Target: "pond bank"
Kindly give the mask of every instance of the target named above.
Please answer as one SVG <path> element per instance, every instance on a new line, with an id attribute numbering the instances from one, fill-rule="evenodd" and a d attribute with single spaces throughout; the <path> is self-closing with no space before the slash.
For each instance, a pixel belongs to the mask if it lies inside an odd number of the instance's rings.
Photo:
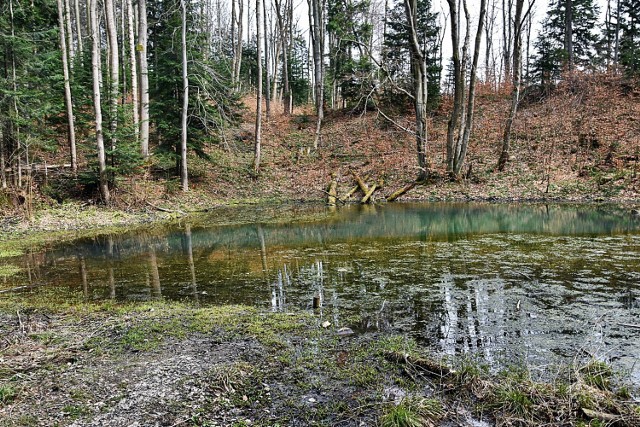
<path id="1" fill-rule="evenodd" d="M 141 305 L 95 304 L 56 301 L 55 295 L 42 302 L 27 302 L 16 296 L 0 301 L 0 420 L 2 426 L 56 425 L 97 426 L 150 425 L 237 426 L 377 425 L 392 426 L 435 425 L 521 425 L 599 425 L 640 426 L 640 408 L 631 396 L 635 392 L 602 363 L 594 362 L 586 366 L 557 368 L 551 382 L 535 382 L 521 366 L 490 376 L 482 366 L 467 360 L 443 361 L 423 353 L 411 338 L 373 333 L 360 335 L 337 329 L 315 311 L 270 313 L 244 306 L 199 307 L 177 303 L 152 302 Z"/>

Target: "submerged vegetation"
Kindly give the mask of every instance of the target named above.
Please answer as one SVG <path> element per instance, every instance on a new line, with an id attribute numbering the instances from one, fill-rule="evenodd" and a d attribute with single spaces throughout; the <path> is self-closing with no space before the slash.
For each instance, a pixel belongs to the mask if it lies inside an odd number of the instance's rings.
<path id="1" fill-rule="evenodd" d="M 77 420 L 86 425 L 117 425 L 117 420 L 193 425 L 252 425 L 257 426 L 296 425 L 371 425 L 402 427 L 469 424 L 474 419 L 497 425 L 529 426 L 550 425 L 558 426 L 599 425 L 638 426 L 640 407 L 630 396 L 638 391 L 602 362 L 592 361 L 583 365 L 549 368 L 543 378 L 534 380 L 523 365 L 490 375 L 483 367 L 468 360 L 437 360 L 408 337 L 372 334 L 341 335 L 315 311 L 269 313 L 245 306 L 200 307 L 181 303 L 152 302 L 143 304 L 86 303 L 64 306 L 49 298 L 36 301 L 16 296 L 0 300 L 0 312 L 3 340 L 0 356 L 0 412 L 3 426 L 40 425 L 55 419 L 63 426 Z M 43 404 L 34 404 L 46 388 L 48 398 Z"/>

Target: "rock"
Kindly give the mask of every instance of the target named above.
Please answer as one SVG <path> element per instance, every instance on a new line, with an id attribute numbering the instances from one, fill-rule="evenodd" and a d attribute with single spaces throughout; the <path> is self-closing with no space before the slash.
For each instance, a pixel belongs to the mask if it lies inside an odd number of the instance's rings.
<path id="1" fill-rule="evenodd" d="M 338 329 L 337 334 L 339 336 L 348 336 L 354 334 L 354 332 L 351 328 L 345 327 Z"/>
<path id="2" fill-rule="evenodd" d="M 323 328 L 327 328 L 332 325 L 331 324 L 329 321 L 328 321 L 323 322 L 321 325 Z"/>

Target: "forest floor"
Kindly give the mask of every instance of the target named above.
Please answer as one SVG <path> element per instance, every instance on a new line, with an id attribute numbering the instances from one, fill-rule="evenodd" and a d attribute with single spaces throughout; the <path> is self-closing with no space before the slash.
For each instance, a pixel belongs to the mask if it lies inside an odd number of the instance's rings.
<path id="1" fill-rule="evenodd" d="M 276 105 L 270 118 L 264 122 L 261 173 L 255 177 L 252 172 L 255 99 L 246 98 L 243 122 L 206 147 L 209 160 L 193 157 L 189 160 L 190 192 L 183 193 L 177 180 L 162 159 L 154 156 L 133 175 L 119 179 L 113 193 L 115 202 L 109 207 L 100 206 L 95 190 L 73 179 L 49 176 L 46 182 L 41 177 L 35 180 L 31 192 L 11 192 L 0 195 L 0 221 L 3 231 L 16 232 L 62 230 L 139 223 L 175 218 L 194 211 L 204 211 L 235 204 L 322 202 L 327 199 L 326 188 L 335 173 L 340 197 L 355 185 L 354 172 L 371 184 L 384 180 L 384 184 L 373 196 L 373 202 L 383 202 L 388 195 L 414 181 L 419 172 L 413 136 L 398 127 L 412 128 L 413 118 L 410 107 L 385 114 L 396 123 L 392 123 L 376 111 L 356 111 L 348 109 L 329 112 L 324 123 L 319 149 L 313 150 L 315 118 L 310 107 L 296 108 L 292 116 L 286 118 Z M 475 123 L 463 175 L 458 181 L 450 181 L 445 172 L 446 130 L 450 104 L 446 99 L 430 118 L 428 153 L 430 164 L 428 181 L 408 192 L 399 200 L 423 200 L 556 201 L 640 203 L 640 90 L 631 88 L 621 77 L 601 76 L 569 78 L 548 97 L 534 101 L 525 95 L 515 123 L 510 160 L 505 171 L 497 172 L 496 167 L 509 100 L 508 92 L 497 93 L 481 87 L 476 104 Z M 64 149 L 47 163 L 64 163 Z M 348 200 L 356 203 L 362 195 L 357 193 Z"/>
<path id="2" fill-rule="evenodd" d="M 72 302 L 51 296 L 38 302 L 22 300 L 18 297 L 0 300 L 0 426 L 448 426 L 640 426 L 640 407 L 631 397 L 634 392 L 603 363 L 594 362 L 578 367 L 549 368 L 551 378 L 536 380 L 522 367 L 514 367 L 494 375 L 472 360 L 435 360 L 408 337 L 356 333 L 333 327 L 319 311 L 267 313 L 243 306 L 198 307 L 158 301 L 135 305 Z"/>

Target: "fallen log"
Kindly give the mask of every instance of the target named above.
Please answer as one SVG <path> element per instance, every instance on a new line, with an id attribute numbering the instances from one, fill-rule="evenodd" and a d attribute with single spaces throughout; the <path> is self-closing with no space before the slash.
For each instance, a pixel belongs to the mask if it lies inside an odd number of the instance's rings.
<path id="1" fill-rule="evenodd" d="M 618 421 L 621 417 L 613 414 L 605 413 L 592 410 L 586 408 L 582 408 L 583 413 L 588 417 L 592 419 L 598 419 L 609 423 Z"/>
<path id="2" fill-rule="evenodd" d="M 369 192 L 369 188 L 367 185 L 356 172 L 352 172 L 352 174 L 357 183 L 359 187 L 365 195 Z"/>
<path id="3" fill-rule="evenodd" d="M 391 195 L 386 198 L 387 202 L 392 202 L 394 201 L 412 189 L 418 184 L 414 181 L 391 194 Z"/>
<path id="4" fill-rule="evenodd" d="M 337 193 L 337 182 L 335 174 L 332 174 L 332 179 L 329 185 L 327 192 L 328 196 L 327 201 L 327 205 L 330 206 L 334 206 L 336 205 Z"/>
<path id="5" fill-rule="evenodd" d="M 381 178 L 377 183 L 372 185 L 361 200 L 360 203 L 362 204 L 366 204 L 370 199 L 373 194 L 377 189 L 381 188 L 383 184 L 383 180 Z"/>

